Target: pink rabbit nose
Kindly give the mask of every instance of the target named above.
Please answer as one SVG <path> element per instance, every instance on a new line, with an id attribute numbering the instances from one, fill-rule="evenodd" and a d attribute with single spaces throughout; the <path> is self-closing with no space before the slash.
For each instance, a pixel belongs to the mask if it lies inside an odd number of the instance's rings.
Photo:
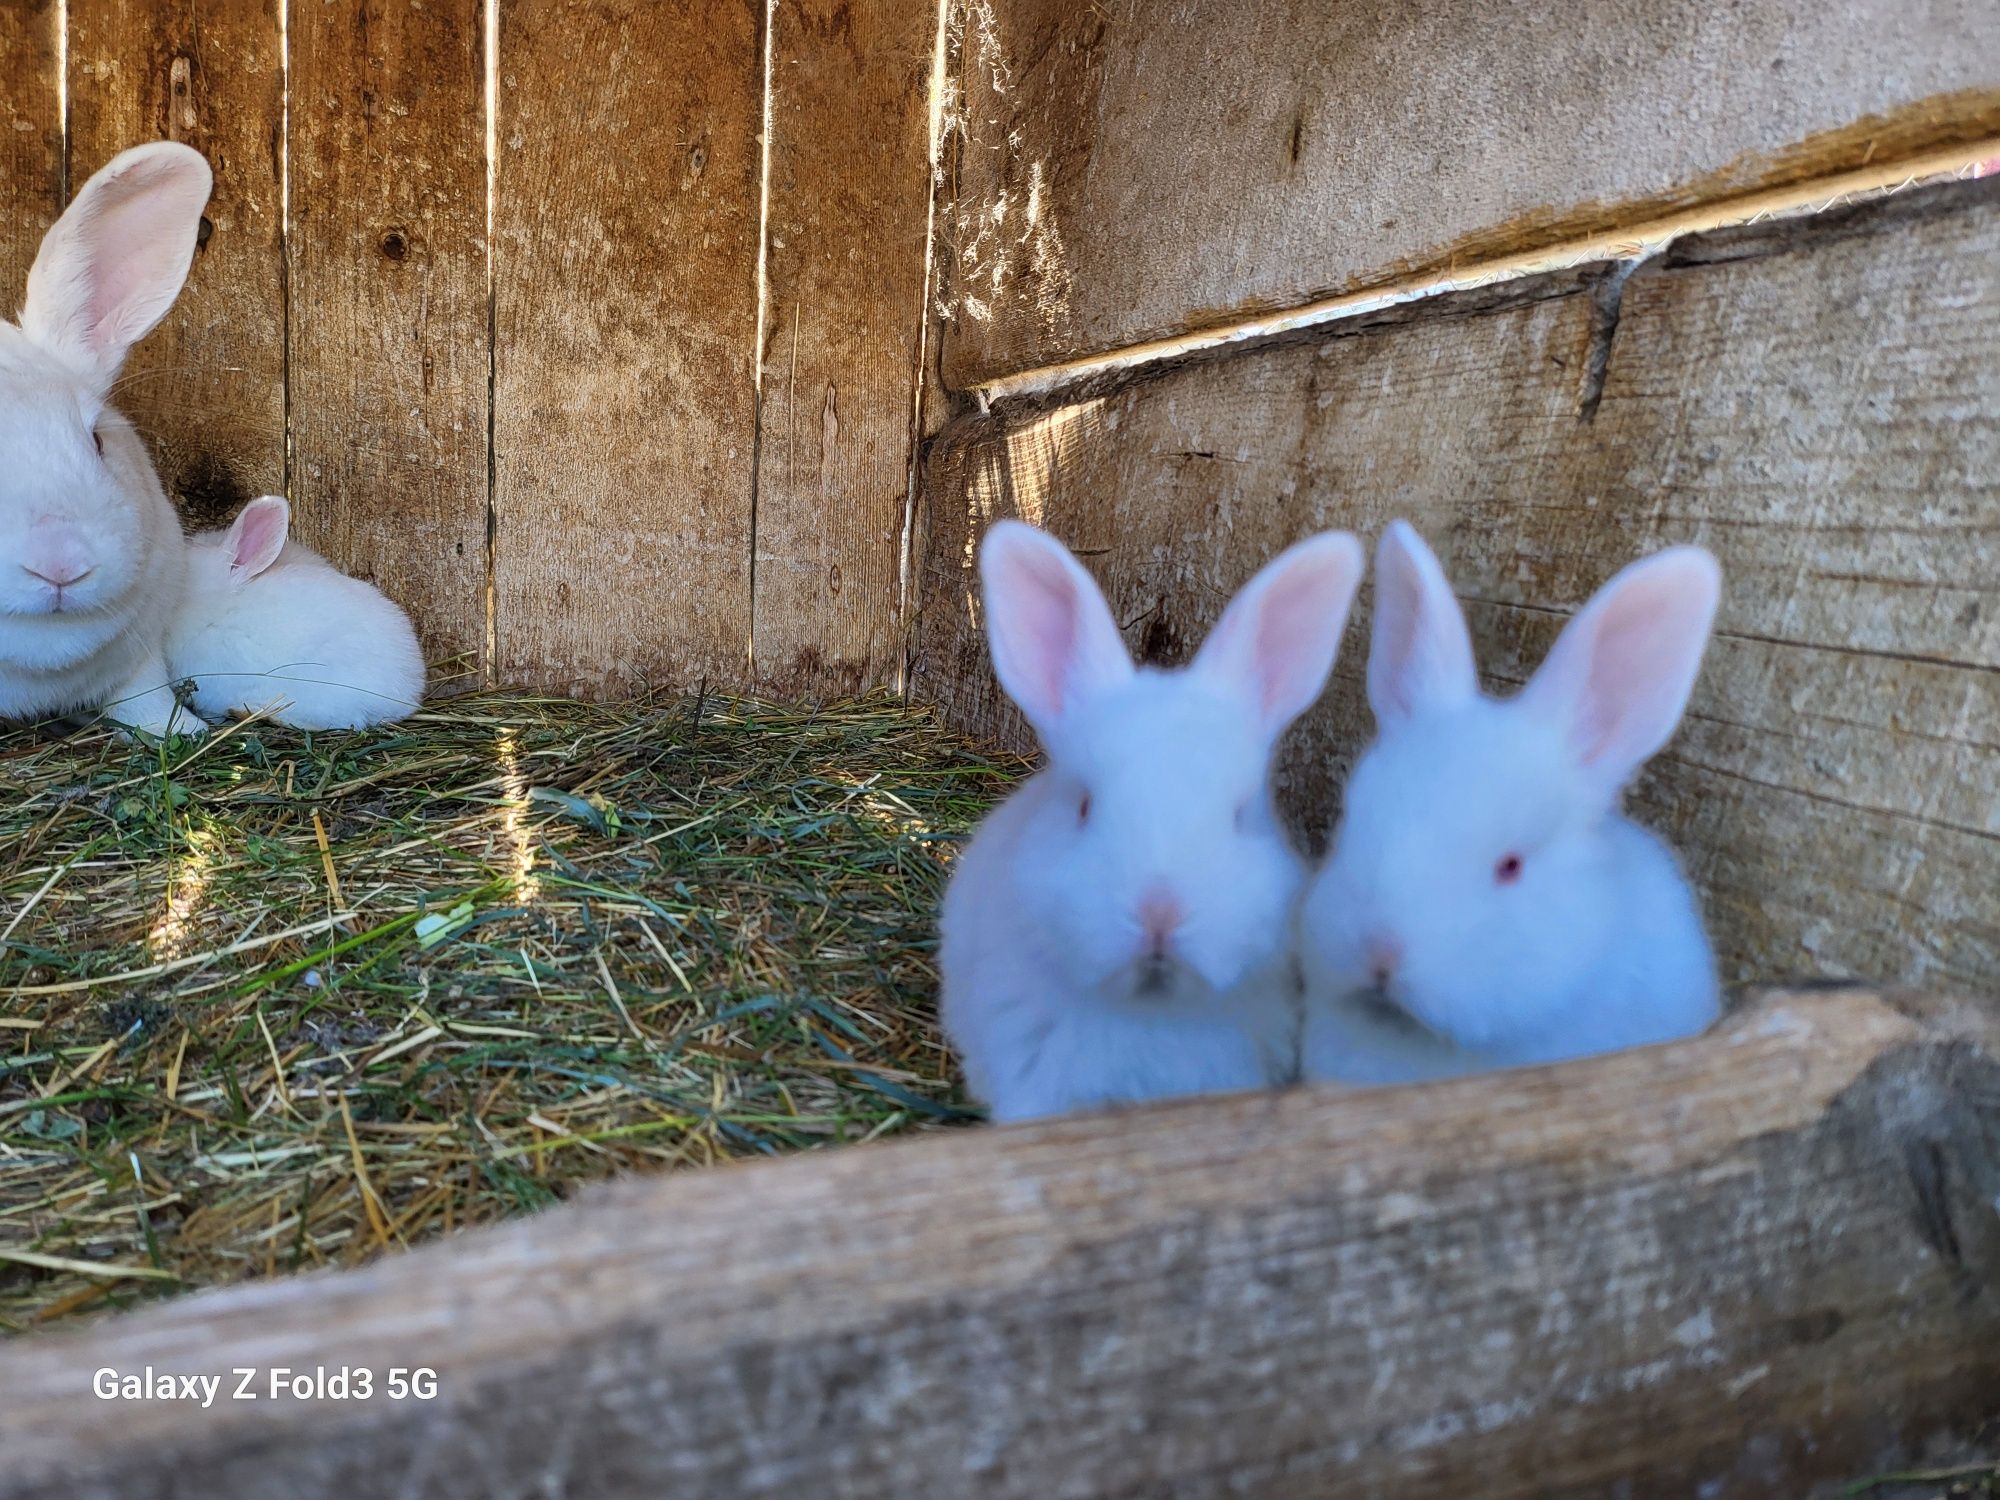
<path id="1" fill-rule="evenodd" d="M 1165 954 L 1175 932 L 1185 919 L 1185 910 L 1177 897 L 1166 888 L 1154 888 L 1142 898 L 1139 908 L 1139 918 L 1146 935 L 1149 952 L 1156 955 Z"/>
<path id="2" fill-rule="evenodd" d="M 1385 986 L 1395 975 L 1403 960 L 1404 952 L 1401 942 L 1392 934 L 1379 930 L 1368 933 L 1363 940 L 1363 955 L 1374 983 L 1379 987 Z"/>
<path id="3" fill-rule="evenodd" d="M 35 521 L 28 534 L 28 560 L 20 563 L 23 572 L 58 589 L 69 587 L 86 577 L 95 569 L 88 550 L 74 528 L 63 520 L 45 516 Z"/>
<path id="4" fill-rule="evenodd" d="M 95 570 L 78 559 L 53 559 L 40 561 L 33 565 L 22 564 L 22 570 L 32 577 L 60 589 L 71 586 L 89 576 Z"/>

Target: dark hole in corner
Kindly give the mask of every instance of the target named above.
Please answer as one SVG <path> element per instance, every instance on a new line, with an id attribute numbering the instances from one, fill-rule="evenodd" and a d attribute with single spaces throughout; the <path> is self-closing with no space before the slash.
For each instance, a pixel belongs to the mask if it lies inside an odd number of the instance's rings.
<path id="1" fill-rule="evenodd" d="M 1184 654 L 1183 643 L 1179 632 L 1167 617 L 1163 600 L 1145 620 L 1136 649 L 1137 658 L 1143 665 L 1178 666 Z"/>
<path id="2" fill-rule="evenodd" d="M 206 529 L 226 525 L 251 497 L 227 466 L 211 455 L 191 459 L 174 477 L 173 490 L 178 497 L 184 521 L 192 529 Z"/>

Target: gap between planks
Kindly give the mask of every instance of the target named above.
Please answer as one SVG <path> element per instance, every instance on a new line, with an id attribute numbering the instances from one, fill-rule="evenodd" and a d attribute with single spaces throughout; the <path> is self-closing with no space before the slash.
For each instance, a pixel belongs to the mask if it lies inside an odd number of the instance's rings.
<path id="1" fill-rule="evenodd" d="M 1645 260 L 1684 236 L 1766 220 L 1810 216 L 1855 199 L 1972 175 L 1982 164 L 2000 157 L 2000 136 L 1809 181 L 1721 200 L 1550 247 L 1494 257 L 1312 301 L 1286 310 L 1139 343 L 1105 353 L 1049 364 L 970 386 L 967 391 L 982 412 L 998 401 L 1048 394 L 1105 374 L 1139 369 L 1224 346 L 1252 342 L 1447 294 L 1603 262 Z"/>

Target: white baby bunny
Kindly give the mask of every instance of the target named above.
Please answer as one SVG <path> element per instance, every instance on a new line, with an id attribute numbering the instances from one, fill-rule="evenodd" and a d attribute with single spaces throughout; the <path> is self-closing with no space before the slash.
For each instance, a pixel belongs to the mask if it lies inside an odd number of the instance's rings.
<path id="1" fill-rule="evenodd" d="M 426 669 L 415 633 L 406 614 L 371 585 L 340 573 L 303 544 L 288 540 L 289 506 L 282 497 L 268 496 L 251 501 L 227 531 L 198 534 L 190 539 L 189 586 L 169 637 L 168 662 L 176 677 L 192 681 L 194 708 L 212 719 L 263 711 L 276 722 L 306 729 L 356 728 L 396 720 L 414 711 L 423 696 Z"/>
<path id="2" fill-rule="evenodd" d="M 1302 902 L 1300 945 L 1307 1000 L 1302 1059 L 1306 1077 L 1364 1083 L 1405 1081 L 1597 1053 L 1691 1034 L 1710 1024 L 1719 1007 L 1713 960 L 1693 895 L 1667 845 L 1617 812 L 1622 788 L 1675 729 L 1691 692 L 1718 603 L 1721 573 L 1711 554 L 1692 546 L 1672 547 L 1623 569 L 1571 620 L 1525 689 L 1504 702 L 1480 694 L 1465 620 L 1436 559 L 1413 529 L 1395 521 L 1378 548 L 1368 688 L 1379 736 L 1355 766 L 1332 853 Z"/>
<path id="3" fill-rule="evenodd" d="M 20 325 L 0 324 L 0 718 L 27 720 L 92 709 L 128 727 L 158 734 L 203 727 L 174 700 L 162 649 L 168 622 L 184 585 L 186 561 L 180 525 L 139 436 L 107 403 L 125 354 L 165 316 L 187 275 L 212 177 L 199 153 L 163 141 L 123 152 L 89 180 L 44 239 L 30 272 Z"/>
<path id="4" fill-rule="evenodd" d="M 1276 816 L 1269 788 L 1272 753 L 1280 734 L 1321 692 L 1366 558 L 1353 535 L 1329 532 L 1298 544 L 1264 567 L 1233 600 L 1191 665 L 1173 672 L 1134 667 L 1098 586 L 1060 543 L 1026 524 L 1002 520 L 987 533 L 979 557 L 995 673 L 1036 729 L 1049 763 L 984 821 L 960 861 L 943 903 L 940 961 L 943 1023 L 973 1092 L 999 1122 L 1196 1091 L 1250 1089 L 1293 1075 L 1298 987 L 1289 949 L 1289 916 L 1305 873 Z"/>

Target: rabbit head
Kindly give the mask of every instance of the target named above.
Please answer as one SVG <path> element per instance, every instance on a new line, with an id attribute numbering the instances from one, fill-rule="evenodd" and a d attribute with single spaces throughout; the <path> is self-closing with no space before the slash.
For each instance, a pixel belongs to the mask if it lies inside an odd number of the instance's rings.
<path id="1" fill-rule="evenodd" d="M 154 520 L 148 509 L 166 505 L 141 439 L 108 403 L 126 352 L 164 317 L 187 275 L 212 177 L 205 161 L 190 148 L 162 142 L 124 152 L 90 180 L 45 238 L 32 268 L 19 325 L 0 324 L 0 652 L 37 666 L 33 641 L 42 639 L 52 653 L 88 648 L 88 622 L 113 613 L 142 584 Z M 78 629 L 65 633 L 46 627 L 65 616 Z"/>
<path id="2" fill-rule="evenodd" d="M 1504 701 L 1480 693 L 1466 623 L 1438 561 L 1411 527 L 1394 522 L 1380 543 L 1367 688 L 1379 735 L 1354 768 L 1330 858 L 1310 886 L 1302 911 L 1302 960 L 1315 992 L 1365 996 L 1459 1048 L 1489 1049 L 1536 1030 L 1589 973 L 1617 918 L 1610 828 L 1625 784 L 1673 733 L 1694 683 L 1719 597 L 1720 571 L 1711 554 L 1689 545 L 1667 549 L 1623 569 L 1571 620 L 1524 690 Z"/>
<path id="3" fill-rule="evenodd" d="M 1003 520 L 990 530 L 979 553 L 988 630 L 998 679 L 1033 724 L 1050 762 L 1011 871 L 1014 894 L 1049 961 L 1081 990 L 1153 1004 L 1203 1003 L 1279 953 L 1302 872 L 1270 797 L 1271 761 L 1280 734 L 1323 690 L 1365 558 L 1352 535 L 1330 532 L 1299 543 L 1266 566 L 1235 597 L 1191 664 L 1177 671 L 1135 667 L 1096 582 L 1059 542 L 1028 525 Z"/>

